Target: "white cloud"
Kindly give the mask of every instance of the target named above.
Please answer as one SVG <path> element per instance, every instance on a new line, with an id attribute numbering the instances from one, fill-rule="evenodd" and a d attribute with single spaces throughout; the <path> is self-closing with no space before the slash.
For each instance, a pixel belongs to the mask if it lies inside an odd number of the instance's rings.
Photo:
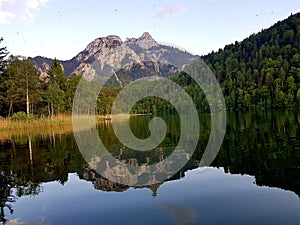
<path id="1" fill-rule="evenodd" d="M 33 18 L 34 12 L 38 11 L 40 7 L 41 6 L 45 4 L 48 0 L 0 0 L 0 24 L 7 24 L 11 22 L 11 20 L 16 18 L 18 19 L 25 20 L 29 20 Z"/>
<path id="2" fill-rule="evenodd" d="M 154 18 L 161 19 L 165 17 L 166 16 L 171 15 L 175 15 L 173 14 L 183 11 L 187 10 L 186 9 L 186 7 L 184 5 L 174 4 L 169 3 L 167 4 L 158 11 L 154 16 Z"/>

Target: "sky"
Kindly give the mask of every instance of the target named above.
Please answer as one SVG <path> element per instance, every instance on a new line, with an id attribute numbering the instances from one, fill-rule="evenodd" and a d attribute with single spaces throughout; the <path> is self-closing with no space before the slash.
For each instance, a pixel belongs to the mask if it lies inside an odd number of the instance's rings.
<path id="1" fill-rule="evenodd" d="M 258 32 L 269 27 L 278 21 L 286 18 L 293 13 L 300 12 L 300 0 L 254 0 L 250 1 L 234 0 L 117 0 L 110 1 L 97 0 L 0 0 L 0 37 L 5 38 L 0 47 L 6 46 L 9 52 L 14 55 L 20 55 L 28 57 L 41 56 L 63 60 L 68 60 L 75 56 L 87 46 L 94 39 L 114 34 L 119 36 L 124 40 L 128 37 L 139 37 L 145 32 L 149 32 L 154 39 L 161 43 L 167 43 L 185 49 L 194 54 L 203 55 L 237 41 L 241 41 L 250 35 Z"/>

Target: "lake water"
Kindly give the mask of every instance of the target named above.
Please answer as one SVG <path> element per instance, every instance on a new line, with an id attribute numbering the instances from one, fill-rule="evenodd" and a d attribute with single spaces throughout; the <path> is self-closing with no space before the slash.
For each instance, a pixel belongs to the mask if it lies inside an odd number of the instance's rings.
<path id="1" fill-rule="evenodd" d="M 142 187 L 130 187 L 109 181 L 88 166 L 77 147 L 73 133 L 40 135 L 13 135 L 0 142 L 0 222 L 10 225 L 25 224 L 56 225 L 129 224 L 173 224 L 177 225 L 194 224 L 300 224 L 300 114 L 296 111 L 265 111 L 239 114 L 232 113 L 228 114 L 228 124 L 223 144 L 216 158 L 210 167 L 202 168 L 197 167 L 209 138 L 210 124 L 210 115 L 200 115 L 201 132 L 197 149 L 185 167 L 165 182 Z M 123 160 L 127 163 L 141 164 L 158 162 L 171 153 L 180 136 L 179 121 L 175 116 L 165 117 L 169 128 L 166 138 L 159 148 L 141 155 L 123 146 L 114 135 L 111 123 L 107 121 L 98 124 L 98 131 L 102 141 L 113 156 Z M 150 118 L 146 116 L 131 117 L 130 123 L 133 131 L 139 138 L 145 138 L 150 134 L 147 125 Z"/>

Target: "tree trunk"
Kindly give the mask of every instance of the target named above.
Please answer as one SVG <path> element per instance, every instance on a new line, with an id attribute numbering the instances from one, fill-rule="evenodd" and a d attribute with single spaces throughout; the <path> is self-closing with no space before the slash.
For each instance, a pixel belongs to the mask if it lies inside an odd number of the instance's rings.
<path id="1" fill-rule="evenodd" d="M 30 108 L 29 99 L 29 95 L 28 84 L 28 80 L 26 83 L 26 109 L 27 117 L 28 117 L 30 113 L 30 109 L 29 106 Z"/>
<path id="2" fill-rule="evenodd" d="M 31 166 L 31 173 L 33 176 L 33 156 L 32 145 L 31 138 L 29 135 L 28 140 L 29 153 L 29 157 Z"/>
<path id="3" fill-rule="evenodd" d="M 48 116 L 50 117 L 51 116 L 50 103 L 48 101 Z"/>
<path id="4" fill-rule="evenodd" d="M 51 115 L 53 118 L 54 114 L 54 110 L 53 103 L 51 103 Z"/>
<path id="5" fill-rule="evenodd" d="M 9 109 L 8 116 L 12 115 L 13 111 L 13 102 L 14 101 L 10 100 L 10 104 Z"/>

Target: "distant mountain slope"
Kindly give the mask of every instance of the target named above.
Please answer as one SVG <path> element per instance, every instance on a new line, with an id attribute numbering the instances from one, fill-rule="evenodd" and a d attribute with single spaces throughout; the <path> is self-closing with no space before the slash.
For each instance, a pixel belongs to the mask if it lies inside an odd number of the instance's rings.
<path id="1" fill-rule="evenodd" d="M 105 37 L 95 39 L 94 41 L 87 45 L 87 47 L 76 56 L 69 60 L 60 62 L 63 66 L 66 76 L 73 74 L 82 75 L 86 76 L 89 79 L 94 79 L 95 73 L 92 63 L 96 60 L 104 69 L 111 68 L 116 68 L 120 64 L 124 63 L 127 61 L 133 61 L 139 65 L 133 66 L 132 64 L 132 68 L 138 68 L 136 67 L 144 68 L 146 67 L 159 75 L 166 77 L 177 75 L 179 70 L 174 70 L 174 65 L 179 69 L 183 67 L 185 64 L 189 64 L 199 57 L 173 47 L 159 44 L 151 37 L 149 33 L 145 32 L 140 38 L 128 38 L 123 42 L 118 36 L 112 35 Z M 53 59 L 38 56 L 31 59 L 39 70 L 45 75 L 47 70 L 52 63 Z M 125 75 L 123 70 L 124 80 L 129 80 L 135 75 L 131 72 Z M 122 82 L 123 81 L 123 77 L 117 77 L 116 79 Z M 152 65 L 148 64 L 152 61 Z"/>

